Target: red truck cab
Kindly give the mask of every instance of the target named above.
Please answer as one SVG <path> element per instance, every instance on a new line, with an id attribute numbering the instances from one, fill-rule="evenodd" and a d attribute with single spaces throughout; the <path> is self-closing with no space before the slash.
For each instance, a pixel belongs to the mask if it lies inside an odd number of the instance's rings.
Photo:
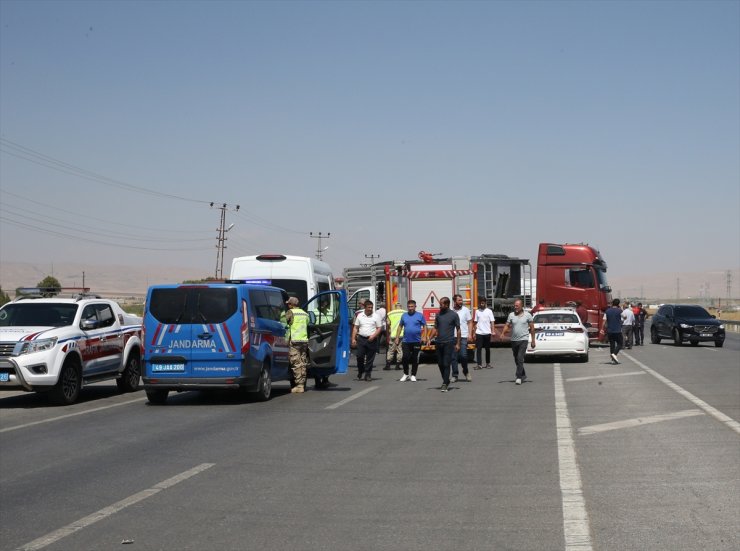
<path id="1" fill-rule="evenodd" d="M 611 291 L 606 278 L 607 265 L 598 250 L 586 244 L 564 244 L 540 243 L 538 253 L 536 292 L 538 302 L 544 299 L 546 306 L 565 306 L 569 302 L 580 301 L 588 311 L 588 316 L 590 340 L 598 340 L 604 311 L 608 308 L 612 300 Z"/>

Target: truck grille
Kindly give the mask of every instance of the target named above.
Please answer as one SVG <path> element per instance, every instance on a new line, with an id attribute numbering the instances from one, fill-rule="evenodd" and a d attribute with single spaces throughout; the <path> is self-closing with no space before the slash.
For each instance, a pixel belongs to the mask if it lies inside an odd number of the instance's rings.
<path id="1" fill-rule="evenodd" d="M 11 356 L 13 352 L 16 342 L 0 342 L 0 357 L 4 357 Z"/>
<path id="2" fill-rule="evenodd" d="M 701 333 L 715 333 L 718 331 L 718 327 L 713 325 L 708 326 L 700 325 L 696 325 L 695 327 L 695 331 Z"/>

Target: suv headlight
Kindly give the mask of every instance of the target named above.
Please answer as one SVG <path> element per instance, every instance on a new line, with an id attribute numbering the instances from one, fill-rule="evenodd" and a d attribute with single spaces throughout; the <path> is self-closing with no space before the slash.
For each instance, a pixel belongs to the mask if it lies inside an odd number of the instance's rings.
<path id="1" fill-rule="evenodd" d="M 26 354 L 44 351 L 52 349 L 56 344 L 58 340 L 57 336 L 52 338 L 44 339 L 28 342 L 24 343 L 19 353 L 22 354 Z"/>
<path id="2" fill-rule="evenodd" d="M 683 329 L 687 329 L 692 328 L 692 326 L 688 324 L 682 323 L 680 323 L 679 326 Z"/>
<path id="3" fill-rule="evenodd" d="M 719 329 L 725 329 L 725 328 L 724 324 L 720 324 L 719 327 Z"/>

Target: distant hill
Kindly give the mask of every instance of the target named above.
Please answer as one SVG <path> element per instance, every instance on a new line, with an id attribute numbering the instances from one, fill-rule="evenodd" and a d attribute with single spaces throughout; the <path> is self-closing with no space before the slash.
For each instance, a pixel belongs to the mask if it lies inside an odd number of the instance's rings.
<path id="1" fill-rule="evenodd" d="M 3 262 L 0 266 L 0 286 L 13 297 L 13 292 L 16 288 L 34 286 L 47 275 L 52 275 L 58 279 L 62 286 L 81 287 L 83 283 L 83 270 L 85 274 L 85 285 L 95 292 L 107 296 L 144 296 L 149 285 L 161 283 L 179 283 L 188 279 L 200 279 L 214 274 L 193 268 L 158 266 L 100 265 L 88 264 L 54 263 L 52 274 L 50 265 L 42 264 Z"/>
<path id="2" fill-rule="evenodd" d="M 54 264 L 52 274 L 49 264 L 42 264 L 5 262 L 0 265 L 0 287 L 11 295 L 15 288 L 32 286 L 48 275 L 56 277 L 63 286 L 82 286 L 82 273 L 85 272 L 85 284 L 93 291 L 109 296 L 144 296 L 148 285 L 162 283 L 177 283 L 191 279 L 201 279 L 212 275 L 211 270 L 183 267 L 77 264 L 69 263 Z M 727 297 L 727 270 L 716 270 L 704 272 L 641 274 L 608 278 L 614 296 L 620 298 L 641 298 L 664 301 L 676 300 L 678 291 L 681 300 L 700 302 L 720 298 L 724 301 Z M 732 298 L 740 298 L 740 269 L 731 270 Z M 334 275 L 342 274 L 340 269 Z"/>

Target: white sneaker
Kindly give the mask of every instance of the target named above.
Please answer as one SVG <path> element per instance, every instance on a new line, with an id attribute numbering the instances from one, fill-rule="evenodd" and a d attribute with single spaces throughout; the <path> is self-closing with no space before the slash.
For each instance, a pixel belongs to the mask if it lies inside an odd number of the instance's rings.
<path id="1" fill-rule="evenodd" d="M 409 377 L 409 376 L 405 374 L 400 378 L 400 382 L 405 382 Z"/>
<path id="2" fill-rule="evenodd" d="M 519 378 L 517 378 L 515 382 L 517 385 L 521 385 L 522 384 L 522 380 Z"/>
<path id="3" fill-rule="evenodd" d="M 458 378 L 454 376 L 450 378 L 450 382 L 453 383 L 457 382 Z"/>
<path id="4" fill-rule="evenodd" d="M 417 378 L 413 375 L 411 375 L 410 378 L 411 382 L 417 382 Z"/>

